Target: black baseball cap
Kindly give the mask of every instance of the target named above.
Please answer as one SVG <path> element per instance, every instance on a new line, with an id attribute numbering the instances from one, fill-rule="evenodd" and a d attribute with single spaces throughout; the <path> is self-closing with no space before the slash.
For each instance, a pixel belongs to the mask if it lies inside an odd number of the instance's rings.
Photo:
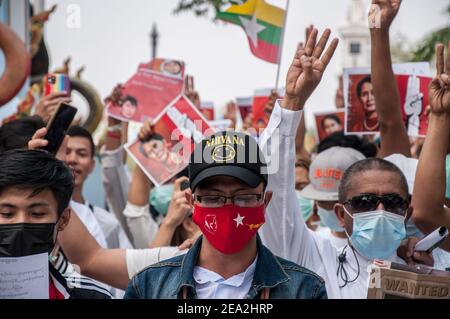
<path id="1" fill-rule="evenodd" d="M 196 145 L 189 164 L 189 177 L 191 190 L 194 191 L 199 184 L 206 179 L 217 176 L 230 176 L 240 180 L 249 186 L 255 188 L 263 181 L 267 186 L 267 167 L 266 162 L 257 142 L 253 137 L 247 134 L 231 131 L 223 131 L 212 135 Z"/>

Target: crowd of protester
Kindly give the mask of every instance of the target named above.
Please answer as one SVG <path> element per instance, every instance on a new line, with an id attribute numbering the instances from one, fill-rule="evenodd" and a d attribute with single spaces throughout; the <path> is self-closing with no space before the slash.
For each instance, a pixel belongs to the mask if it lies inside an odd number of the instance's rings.
<path id="1" fill-rule="evenodd" d="M 380 135 L 378 144 L 373 139 L 334 133 L 324 140 L 310 154 L 305 147 L 305 126 L 303 108 L 319 84 L 338 45 L 338 39 L 330 40 L 331 30 L 327 29 L 320 35 L 318 29 L 310 28 L 307 39 L 299 45 L 286 76 L 286 91 L 282 99 L 274 91 L 265 109 L 270 116 L 269 124 L 257 138 L 247 133 L 254 121 L 250 113 L 237 128 L 236 107 L 229 106 L 225 115 L 232 123 L 230 129 L 207 137 L 195 147 L 189 166 L 165 185 L 155 187 L 138 164 L 129 172 L 125 151 L 127 123 L 109 117 L 107 132 L 102 145 L 95 145 L 92 135 L 81 126 L 71 126 L 56 156 L 39 149 L 46 145 L 47 124 L 57 105 L 71 100 L 56 94 L 42 98 L 35 115 L 12 121 L 0 127 L 0 257 L 20 257 L 49 252 L 50 298 L 165 298 L 238 299 L 299 298 L 320 299 L 366 298 L 369 284 L 368 266 L 375 260 L 386 260 L 409 265 L 422 264 L 442 270 L 450 269 L 450 238 L 430 253 L 414 251 L 414 245 L 422 238 L 442 226 L 450 228 L 449 194 L 450 114 L 450 53 L 445 54 L 445 44 L 436 45 L 436 75 L 429 89 L 429 126 L 425 141 L 410 141 L 402 118 L 399 94 L 392 66 L 389 34 L 390 26 L 400 8 L 400 0 L 375 1 L 380 7 L 381 26 L 370 30 L 372 56 L 371 75 Z M 107 209 L 91 205 L 83 194 L 84 184 L 96 166 L 95 155 L 99 155 Z M 218 141 L 233 150 L 236 160 L 215 161 L 212 148 Z M 142 125 L 138 138 L 144 142 L 154 134 L 152 122 Z M 107 101 L 121 99 L 123 87 L 117 86 Z M 186 92 L 188 97 L 200 101 L 197 92 Z"/>

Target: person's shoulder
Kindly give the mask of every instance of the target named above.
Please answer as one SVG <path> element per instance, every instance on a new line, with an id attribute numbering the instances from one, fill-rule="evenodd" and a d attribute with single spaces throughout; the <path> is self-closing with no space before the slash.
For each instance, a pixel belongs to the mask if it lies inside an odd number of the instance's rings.
<path id="1" fill-rule="evenodd" d="M 319 276 L 319 275 L 312 271 L 293 262 L 287 260 L 280 257 L 276 256 L 276 258 L 280 264 L 283 270 L 290 276 L 300 276 L 304 278 L 307 278 L 311 280 L 319 282 L 320 284 L 324 284 L 325 282 L 322 277 Z"/>

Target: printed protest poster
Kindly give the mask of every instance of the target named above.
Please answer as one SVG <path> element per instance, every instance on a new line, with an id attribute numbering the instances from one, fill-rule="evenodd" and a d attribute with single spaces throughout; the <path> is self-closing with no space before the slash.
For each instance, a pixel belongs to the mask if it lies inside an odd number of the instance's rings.
<path id="1" fill-rule="evenodd" d="M 252 111 L 254 116 L 253 121 L 253 127 L 257 130 L 264 129 L 268 125 L 271 114 L 277 98 L 282 98 L 284 95 L 284 88 L 277 91 L 273 89 L 262 89 L 260 90 L 256 90 L 254 95 Z"/>
<path id="2" fill-rule="evenodd" d="M 343 132 L 345 124 L 345 111 L 341 110 L 339 111 L 338 110 L 334 111 L 320 112 L 314 114 L 317 135 L 316 136 L 317 140 L 320 142 L 329 136 L 337 132 Z"/>
<path id="3" fill-rule="evenodd" d="M 236 104 L 237 104 L 242 121 L 246 121 L 245 120 L 250 113 L 252 112 L 253 102 L 253 97 L 238 97 L 236 100 Z"/>
<path id="4" fill-rule="evenodd" d="M 137 140 L 126 146 L 127 152 L 147 175 L 154 185 L 159 186 L 165 183 L 182 171 L 189 163 L 190 156 L 193 151 L 195 144 L 200 142 L 204 136 L 214 132 L 204 117 L 190 101 L 186 96 L 180 96 L 174 103 L 167 107 L 164 111 L 154 122 L 154 133 L 149 141 L 144 141 Z"/>
<path id="5" fill-rule="evenodd" d="M 170 61 L 158 59 L 146 64 L 141 64 L 138 69 L 137 73 L 135 74 L 125 83 L 121 98 L 118 104 L 108 103 L 107 107 L 107 111 L 110 116 L 124 121 L 132 121 L 143 122 L 154 119 L 159 116 L 161 112 L 179 96 L 183 89 L 184 82 L 183 78 L 184 72 L 184 63 L 177 61 Z"/>
<path id="6" fill-rule="evenodd" d="M 422 137 L 426 135 L 428 124 L 428 120 L 425 113 L 428 102 L 428 87 L 432 80 L 429 64 L 420 62 L 421 63 L 408 63 L 393 65 L 394 72 L 396 76 L 400 97 L 402 116 L 409 136 L 416 137 Z M 346 134 L 374 134 L 379 133 L 379 126 L 378 115 L 376 111 L 376 102 L 374 96 L 370 68 L 351 68 L 349 69 L 344 69 L 344 94 L 346 109 L 346 121 L 345 130 Z"/>
<path id="7" fill-rule="evenodd" d="M 141 65 L 157 73 L 182 80 L 184 80 L 185 70 L 185 66 L 184 62 L 180 61 L 166 59 L 156 58 L 149 63 L 145 65 Z"/>
<path id="8" fill-rule="evenodd" d="M 0 257 L 0 299 L 49 299 L 49 267 L 48 256 L 47 253 L 22 257 Z"/>
<path id="9" fill-rule="evenodd" d="M 214 121 L 215 119 L 215 112 L 214 103 L 210 101 L 202 101 L 200 104 L 200 111 L 208 121 Z"/>

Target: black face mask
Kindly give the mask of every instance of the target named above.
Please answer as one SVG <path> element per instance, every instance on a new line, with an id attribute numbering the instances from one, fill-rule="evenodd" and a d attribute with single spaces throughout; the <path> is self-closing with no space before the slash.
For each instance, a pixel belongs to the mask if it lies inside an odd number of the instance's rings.
<path id="1" fill-rule="evenodd" d="M 21 223 L 19 224 L 6 224 L 0 225 L 0 257 L 20 257 L 33 255 L 43 253 L 50 253 L 54 247 L 53 235 L 54 236 L 55 223 L 45 224 L 39 224 Z"/>

